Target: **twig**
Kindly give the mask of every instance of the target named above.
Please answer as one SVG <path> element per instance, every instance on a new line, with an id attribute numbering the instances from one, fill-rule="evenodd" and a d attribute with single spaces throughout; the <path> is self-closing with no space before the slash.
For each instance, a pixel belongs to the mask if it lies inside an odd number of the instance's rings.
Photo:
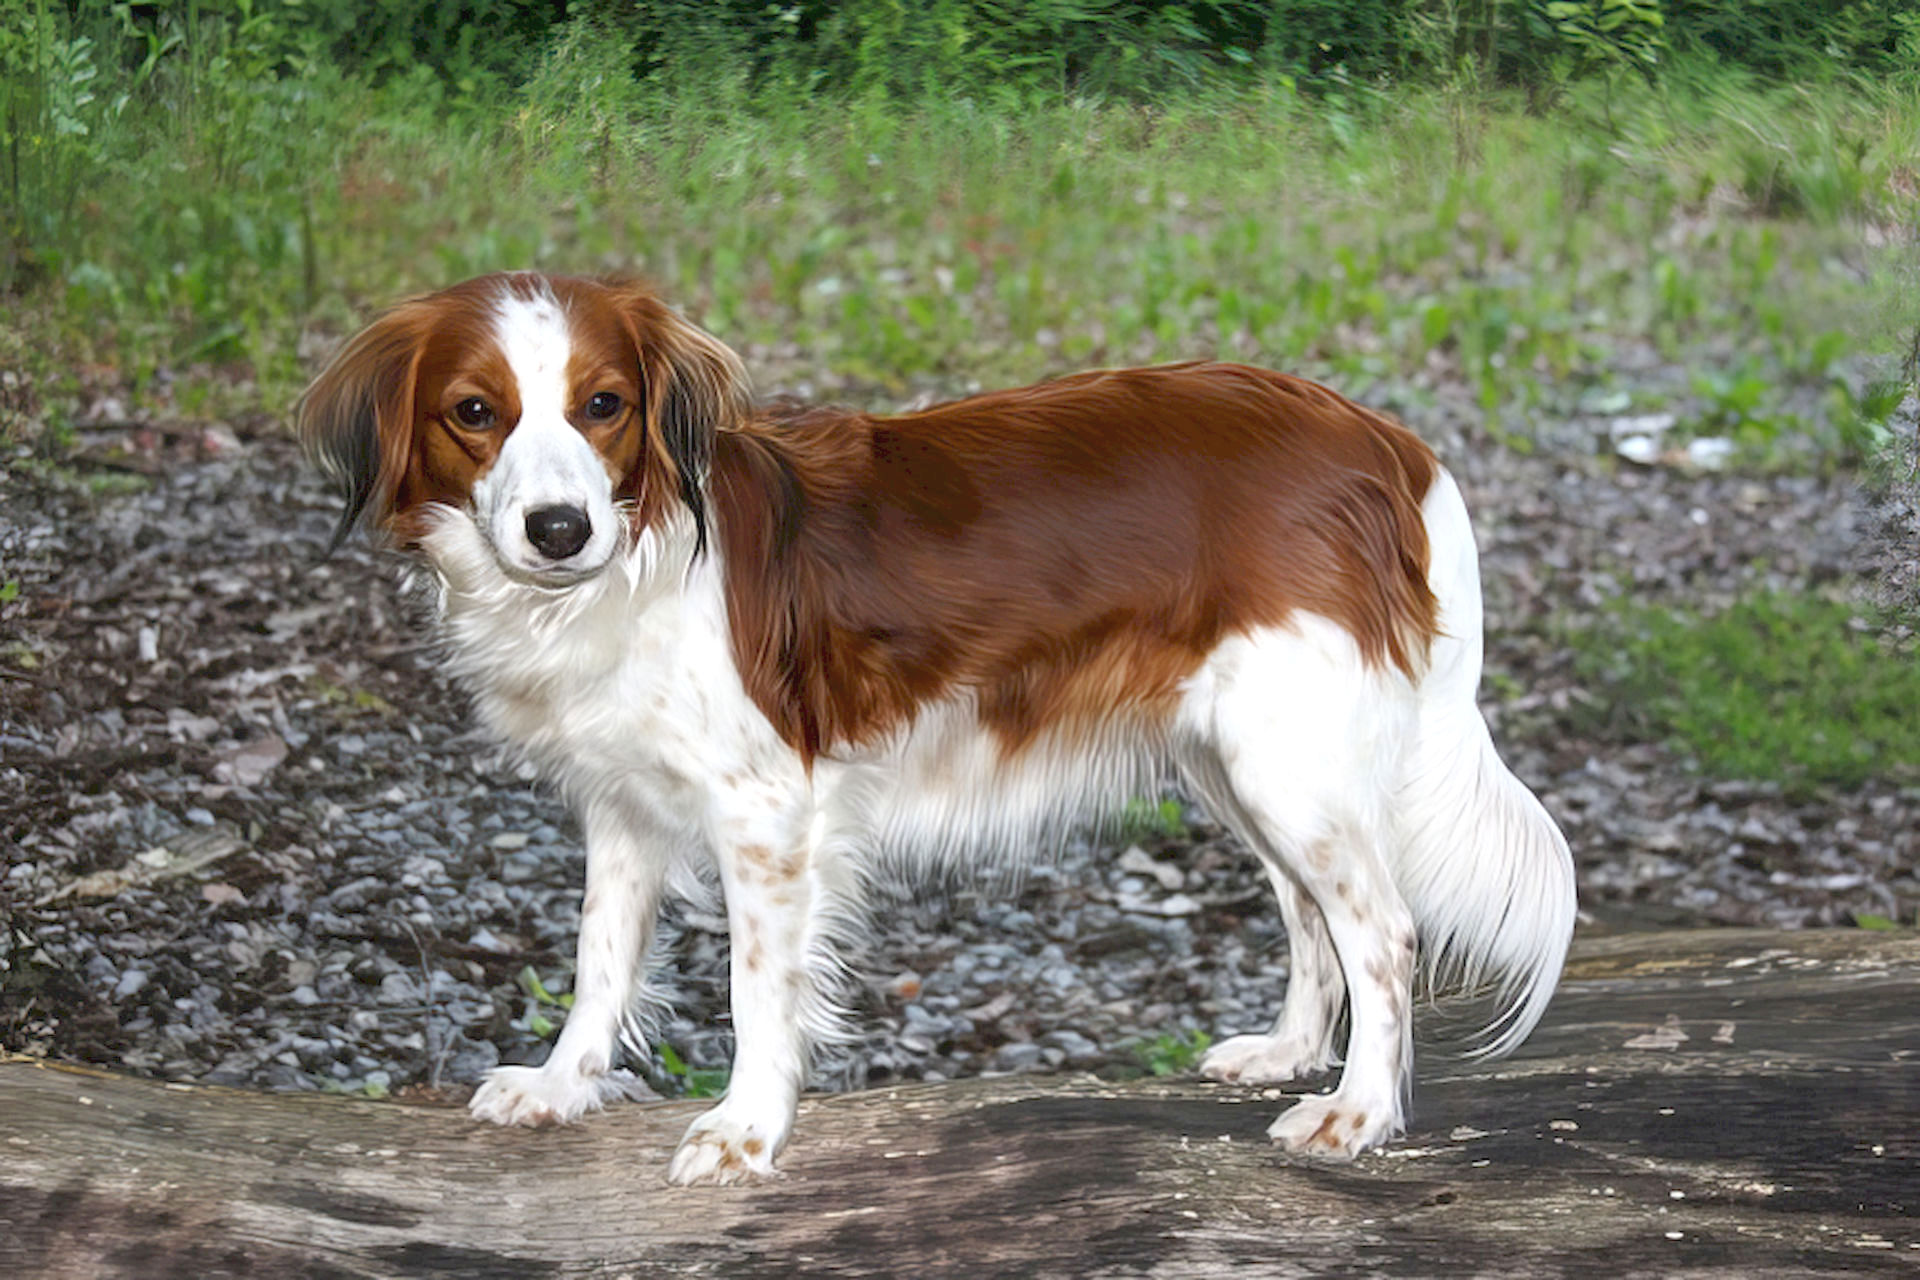
<path id="1" fill-rule="evenodd" d="M 432 971 L 427 949 L 410 920 L 401 920 L 413 941 L 419 958 L 425 997 L 423 1012 L 424 1035 L 428 1062 L 428 1087 L 436 1090 L 440 1088 L 441 1070 L 451 1048 L 450 1035 L 444 1043 L 436 1034 L 432 1017 L 438 1006 L 433 992 Z M 452 1022 L 450 1015 L 447 1020 L 451 1032 Z"/>

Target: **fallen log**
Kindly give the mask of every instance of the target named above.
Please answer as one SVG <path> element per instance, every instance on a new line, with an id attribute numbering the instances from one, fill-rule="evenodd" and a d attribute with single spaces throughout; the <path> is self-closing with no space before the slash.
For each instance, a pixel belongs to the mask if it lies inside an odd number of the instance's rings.
<path id="1" fill-rule="evenodd" d="M 0 1064 L 0 1275 L 24 1277 L 775 1276 L 1619 1275 L 1920 1274 L 1920 938 L 1909 932 L 1700 931 L 1630 935 L 1581 941 L 1549 1018 L 1516 1058 L 1478 1065 L 1424 1053 L 1410 1135 L 1345 1167 L 1282 1156 L 1263 1137 L 1286 1092 L 1177 1081 L 1020 1076 L 807 1099 L 781 1181 L 743 1189 L 670 1189 L 660 1174 L 699 1102 L 630 1104 L 563 1130 L 509 1131 L 473 1124 L 457 1109 L 152 1082 L 95 1069 L 15 1058 Z"/>

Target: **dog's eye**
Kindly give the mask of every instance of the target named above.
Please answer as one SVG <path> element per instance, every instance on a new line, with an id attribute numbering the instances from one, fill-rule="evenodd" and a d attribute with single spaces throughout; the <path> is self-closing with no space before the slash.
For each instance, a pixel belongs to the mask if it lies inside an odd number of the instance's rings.
<path id="1" fill-rule="evenodd" d="M 585 416 L 590 422 L 602 423 L 612 420 L 621 410 L 623 402 L 620 396 L 611 392 L 602 391 L 591 396 L 585 405 Z"/>
<path id="2" fill-rule="evenodd" d="M 453 414 L 462 426 L 475 430 L 486 429 L 495 423 L 495 415 L 493 409 L 486 401 L 477 397 L 470 397 L 457 403 L 454 407 Z"/>

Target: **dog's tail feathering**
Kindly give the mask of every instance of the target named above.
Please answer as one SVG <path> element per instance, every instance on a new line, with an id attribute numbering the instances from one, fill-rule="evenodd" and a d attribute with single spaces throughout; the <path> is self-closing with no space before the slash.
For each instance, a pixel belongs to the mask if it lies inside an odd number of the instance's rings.
<path id="1" fill-rule="evenodd" d="M 1431 546 L 1429 582 L 1441 606 L 1440 629 L 1421 688 L 1416 736 L 1407 754 L 1398 796 L 1394 875 L 1419 927 L 1425 977 L 1430 989 L 1493 990 L 1502 1010 L 1474 1041 L 1473 1055 L 1496 1058 L 1519 1046 L 1539 1021 L 1556 987 L 1574 924 L 1576 905 L 1573 863 L 1566 839 L 1534 795 L 1501 761 L 1475 700 L 1482 660 L 1482 612 L 1477 551 L 1464 502 L 1452 478 L 1441 470 L 1422 506 Z"/>

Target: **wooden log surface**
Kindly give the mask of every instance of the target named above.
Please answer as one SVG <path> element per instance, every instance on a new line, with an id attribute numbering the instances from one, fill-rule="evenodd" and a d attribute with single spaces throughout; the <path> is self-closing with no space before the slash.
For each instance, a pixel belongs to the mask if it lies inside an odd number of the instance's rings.
<path id="1" fill-rule="evenodd" d="M 1013 1077 L 808 1098 L 777 1183 L 734 1189 L 669 1189 L 661 1173 L 679 1135 L 704 1102 L 629 1104 L 562 1130 L 510 1131 L 471 1123 L 460 1109 L 172 1084 L 20 1058 L 0 1063 L 0 1276 L 54 1278 L 732 1276 L 1920 1275 L 1920 939 L 1911 933 L 1724 931 L 1635 934 L 1581 941 L 1549 1018 L 1518 1056 L 1482 1066 L 1423 1050 L 1410 1135 L 1345 1167 L 1279 1155 L 1263 1135 L 1288 1093 L 1165 1080 L 1112 1084 L 1088 1077 Z"/>

